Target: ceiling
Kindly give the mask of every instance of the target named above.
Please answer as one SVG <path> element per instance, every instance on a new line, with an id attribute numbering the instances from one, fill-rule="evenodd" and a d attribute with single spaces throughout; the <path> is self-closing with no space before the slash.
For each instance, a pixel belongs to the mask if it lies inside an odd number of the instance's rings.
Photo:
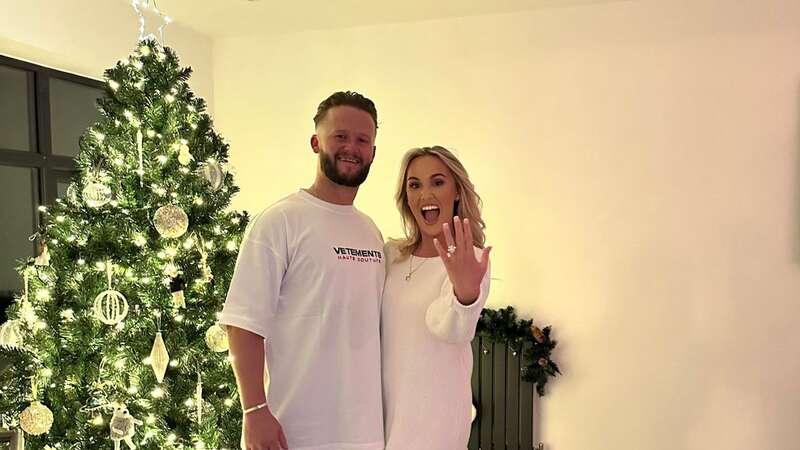
<path id="1" fill-rule="evenodd" d="M 156 0 L 157 6 L 177 23 L 214 38 L 247 35 L 269 34 L 384 24 L 514 12 L 543 8 L 566 7 L 584 4 L 614 2 L 631 0 L 406 0 L 398 1 L 376 0 L 301 0 L 287 1 L 265 0 Z"/>

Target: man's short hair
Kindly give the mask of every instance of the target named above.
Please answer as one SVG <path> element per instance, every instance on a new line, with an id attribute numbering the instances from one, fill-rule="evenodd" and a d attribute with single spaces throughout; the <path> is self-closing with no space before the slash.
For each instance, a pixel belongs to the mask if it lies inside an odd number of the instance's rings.
<path id="1" fill-rule="evenodd" d="M 377 111 L 375 105 L 372 100 L 354 91 L 340 91 L 334 93 L 320 103 L 318 107 L 317 112 L 313 119 L 316 127 L 324 118 L 328 110 L 334 107 L 341 106 L 350 106 L 361 110 L 369 114 L 372 118 L 377 131 L 378 126 L 377 117 Z"/>

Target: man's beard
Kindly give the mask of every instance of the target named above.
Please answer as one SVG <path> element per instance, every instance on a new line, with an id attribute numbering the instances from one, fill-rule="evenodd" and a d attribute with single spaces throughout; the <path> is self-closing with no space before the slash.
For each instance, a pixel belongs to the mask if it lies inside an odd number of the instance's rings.
<path id="1" fill-rule="evenodd" d="M 335 157 L 322 150 L 319 153 L 320 166 L 327 178 L 336 184 L 349 187 L 358 187 L 366 180 L 371 166 L 371 162 L 367 164 L 363 164 L 362 168 L 354 174 L 349 176 L 343 174 L 338 171 L 336 165 Z"/>

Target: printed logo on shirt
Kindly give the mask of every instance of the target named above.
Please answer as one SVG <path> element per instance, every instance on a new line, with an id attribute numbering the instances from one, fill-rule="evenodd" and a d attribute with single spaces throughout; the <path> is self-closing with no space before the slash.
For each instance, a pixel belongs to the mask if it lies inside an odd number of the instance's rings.
<path id="1" fill-rule="evenodd" d="M 347 248 L 349 247 L 332 247 L 338 259 L 339 260 L 351 261 L 365 263 L 382 263 L 383 256 L 381 251 L 374 250 Z"/>

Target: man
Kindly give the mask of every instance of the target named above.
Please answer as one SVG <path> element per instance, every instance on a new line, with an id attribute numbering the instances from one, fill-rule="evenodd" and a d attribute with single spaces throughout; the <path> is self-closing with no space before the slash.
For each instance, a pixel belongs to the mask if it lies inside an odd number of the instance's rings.
<path id="1" fill-rule="evenodd" d="M 243 410 L 243 450 L 380 450 L 384 449 L 381 390 L 379 321 L 384 272 L 382 236 L 370 218 L 352 206 L 360 184 L 366 179 L 376 151 L 377 113 L 372 101 L 355 92 L 336 92 L 320 104 L 315 118 L 315 131 L 310 143 L 319 160 L 314 184 L 283 199 L 254 218 L 245 235 L 220 322 L 226 326 Z M 271 384 L 266 398 L 263 386 L 265 350 Z"/>

